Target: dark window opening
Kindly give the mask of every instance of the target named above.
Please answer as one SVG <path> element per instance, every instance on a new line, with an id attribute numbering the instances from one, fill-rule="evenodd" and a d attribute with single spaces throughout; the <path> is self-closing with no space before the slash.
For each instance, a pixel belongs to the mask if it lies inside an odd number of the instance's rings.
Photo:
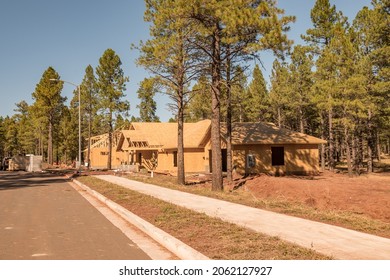
<path id="1" fill-rule="evenodd" d="M 221 149 L 222 168 L 222 172 L 227 172 L 227 149 Z M 213 151 L 209 150 L 209 172 L 212 173 L 212 152 Z"/>
<path id="2" fill-rule="evenodd" d="M 138 156 L 138 161 L 139 165 L 142 165 L 142 153 L 139 153 Z"/>
<path id="3" fill-rule="evenodd" d="M 222 170 L 223 172 L 227 172 L 227 149 L 223 149 L 221 150 L 222 160 Z"/>
<path id="4" fill-rule="evenodd" d="M 176 167 L 177 167 L 177 151 L 174 151 L 173 154 L 173 166 Z"/>
<path id="5" fill-rule="evenodd" d="M 272 155 L 272 166 L 280 166 L 285 164 L 284 159 L 284 147 L 271 147 Z"/>

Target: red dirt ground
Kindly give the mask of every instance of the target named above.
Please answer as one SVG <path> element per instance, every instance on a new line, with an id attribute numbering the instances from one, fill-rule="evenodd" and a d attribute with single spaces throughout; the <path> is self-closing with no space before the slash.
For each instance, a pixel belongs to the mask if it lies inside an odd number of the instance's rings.
<path id="1" fill-rule="evenodd" d="M 321 210 L 336 210 L 349 211 L 358 214 L 364 214 L 379 220 L 390 223 L 390 173 L 366 175 L 351 178 L 344 174 L 337 174 L 326 171 L 319 176 L 309 177 L 276 177 L 264 175 L 257 176 L 252 179 L 247 181 L 242 187 L 251 192 L 255 197 L 260 198 L 274 199 L 302 203 Z"/>

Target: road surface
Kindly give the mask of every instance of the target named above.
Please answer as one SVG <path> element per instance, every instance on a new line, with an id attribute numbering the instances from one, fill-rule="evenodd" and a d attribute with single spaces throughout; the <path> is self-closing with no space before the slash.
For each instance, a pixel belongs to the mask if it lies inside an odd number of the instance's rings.
<path id="1" fill-rule="evenodd" d="M 150 259 L 150 257 L 108 220 L 73 188 L 64 178 L 50 174 L 33 174 L 22 172 L 0 172 L 0 260 L 31 260 L 38 259 L 83 260 L 97 260 Z"/>

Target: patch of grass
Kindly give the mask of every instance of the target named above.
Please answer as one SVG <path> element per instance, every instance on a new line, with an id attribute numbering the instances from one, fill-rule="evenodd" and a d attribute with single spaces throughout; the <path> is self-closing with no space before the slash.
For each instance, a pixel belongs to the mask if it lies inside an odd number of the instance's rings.
<path id="1" fill-rule="evenodd" d="M 197 184 L 184 186 L 176 184 L 176 178 L 167 176 L 156 176 L 152 178 L 144 176 L 131 175 L 127 175 L 126 178 L 156 185 L 194 194 L 223 200 L 248 206 L 263 209 L 294 216 L 335 225 L 358 231 L 385 237 L 390 237 L 390 224 L 386 223 L 382 221 L 373 219 L 365 215 L 353 213 L 348 211 L 334 210 L 320 210 L 302 203 L 292 202 L 282 199 L 269 198 L 265 199 L 259 199 L 255 197 L 249 192 L 242 189 L 220 192 L 211 191 L 211 188 L 198 187 Z"/>
<path id="2" fill-rule="evenodd" d="M 331 259 L 329 257 L 308 249 L 283 241 L 276 237 L 272 237 L 249 230 L 231 223 L 225 222 L 219 219 L 210 217 L 204 214 L 189 210 L 122 187 L 93 177 L 81 176 L 78 180 L 112 200 L 126 208 L 130 211 L 148 221 L 202 253 L 212 259 L 221 260 L 229 260 L 242 259 L 250 260 L 271 259 L 294 260 Z"/>

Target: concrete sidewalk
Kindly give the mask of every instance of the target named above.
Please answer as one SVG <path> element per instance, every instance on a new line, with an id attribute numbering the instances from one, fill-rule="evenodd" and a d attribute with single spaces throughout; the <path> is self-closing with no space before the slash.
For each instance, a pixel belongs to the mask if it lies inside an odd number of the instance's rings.
<path id="1" fill-rule="evenodd" d="M 390 260 L 390 239 L 384 238 L 339 227 L 267 211 L 224 201 L 205 197 L 169 189 L 110 175 L 97 175 L 96 177 L 122 186 L 195 211 L 204 213 L 210 216 L 219 218 L 225 221 L 229 222 L 272 236 L 277 236 L 284 240 L 312 249 L 337 259 L 344 259 L 348 260 L 359 259 L 363 260 L 376 259 Z"/>

